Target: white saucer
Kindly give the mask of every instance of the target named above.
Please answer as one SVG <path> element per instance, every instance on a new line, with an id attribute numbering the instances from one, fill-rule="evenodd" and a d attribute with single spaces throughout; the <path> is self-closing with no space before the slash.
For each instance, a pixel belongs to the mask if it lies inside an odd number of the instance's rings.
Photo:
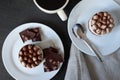
<path id="1" fill-rule="evenodd" d="M 48 46 L 48 47 L 55 45 L 53 46 L 56 46 L 59 50 L 64 59 L 64 50 L 63 45 L 61 40 L 55 31 L 54 31 L 49 27 L 43 24 L 37 23 L 27 23 L 22 25 L 21 25 L 16 28 L 11 32 L 9 34 L 5 40 L 4 45 L 3 43 L 2 53 L 2 57 L 4 65 L 6 69 L 11 76 L 17 80 L 48 80 L 50 79 L 57 74 L 58 70 L 59 71 L 61 67 L 61 65 L 59 69 L 54 71 L 48 72 L 44 72 L 43 63 L 43 61 L 41 64 L 34 68 L 30 69 L 24 67 L 20 62 L 18 58 L 18 54 L 20 49 L 21 49 L 21 47 L 27 44 L 33 43 L 31 42 L 33 41 L 29 41 L 23 44 L 23 43 L 20 37 L 19 32 L 20 32 L 28 28 L 33 28 L 38 27 L 40 28 L 40 32 L 42 37 L 42 42 L 36 42 L 40 44 L 38 45 L 41 45 L 42 49 L 44 46 L 44 48 Z M 52 45 L 52 41 L 53 43 L 53 45 Z"/>
<path id="2" fill-rule="evenodd" d="M 78 23 L 82 24 L 85 28 L 87 32 L 86 35 L 93 45 L 97 47 L 96 48 L 100 51 L 102 55 L 107 55 L 112 53 L 117 50 L 120 46 L 120 21 L 119 23 L 120 17 L 120 6 L 117 4 L 112 0 L 84 0 L 80 2 L 79 2 L 73 9 L 69 17 L 68 22 L 68 32 L 71 39 L 74 45 L 83 52 L 87 54 L 92 55 L 94 56 L 94 52 L 93 54 L 87 46 L 86 46 L 82 40 L 76 38 L 73 33 L 72 31 L 72 27 L 77 23 Z M 98 12 L 100 12 L 101 11 L 105 11 L 109 12 L 112 16 L 115 22 L 115 26 L 112 31 L 111 33 L 101 36 L 97 36 L 90 32 L 88 28 L 88 22 L 93 15 Z"/>

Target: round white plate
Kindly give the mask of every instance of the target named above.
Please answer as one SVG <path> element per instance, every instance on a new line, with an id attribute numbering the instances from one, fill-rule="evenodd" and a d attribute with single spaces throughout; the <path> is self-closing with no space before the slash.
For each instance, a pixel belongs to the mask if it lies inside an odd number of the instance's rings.
<path id="1" fill-rule="evenodd" d="M 78 23 L 82 24 L 85 28 L 87 33 L 86 34 L 87 37 L 91 42 L 101 53 L 101 54 L 106 55 L 110 54 L 117 50 L 120 46 L 120 21 L 119 23 L 120 17 L 120 6 L 117 4 L 112 0 L 84 0 L 80 2 L 73 8 L 73 9 L 69 17 L 68 24 L 68 32 L 71 39 L 74 45 L 83 52 L 88 54 L 91 55 L 95 56 L 95 54 L 91 52 L 89 48 L 86 46 L 82 40 L 76 38 L 73 33 L 72 30 L 73 26 L 77 23 Z M 100 12 L 101 11 L 105 11 L 109 12 L 112 16 L 115 22 L 115 27 L 113 29 L 111 33 L 100 36 L 97 36 L 90 32 L 88 28 L 88 22 L 93 15 L 98 12 Z"/>
<path id="2" fill-rule="evenodd" d="M 20 32 L 28 28 L 33 28 L 38 27 L 40 28 L 40 32 L 42 37 L 42 41 L 40 42 L 36 42 L 38 43 L 42 46 L 40 47 L 46 48 L 44 47 L 49 47 L 54 45 L 55 46 L 59 49 L 60 52 L 64 59 L 64 51 L 62 42 L 58 35 L 57 35 L 55 31 L 54 31 L 50 28 L 47 26 L 43 24 L 37 23 L 27 23 L 22 25 L 21 25 L 16 28 L 11 32 L 9 34 L 5 40 L 4 45 L 3 43 L 2 53 L 2 57 L 4 65 L 9 74 L 14 78 L 18 80 L 48 80 L 50 79 L 57 74 L 57 73 L 61 67 L 57 70 L 49 72 L 44 72 L 43 63 L 43 61 L 41 64 L 34 68 L 30 69 L 23 67 L 18 58 L 18 54 L 21 47 L 27 44 L 29 44 L 33 42 L 31 41 L 27 41 L 27 42 L 23 44 L 23 43 L 19 34 L 19 32 Z"/>

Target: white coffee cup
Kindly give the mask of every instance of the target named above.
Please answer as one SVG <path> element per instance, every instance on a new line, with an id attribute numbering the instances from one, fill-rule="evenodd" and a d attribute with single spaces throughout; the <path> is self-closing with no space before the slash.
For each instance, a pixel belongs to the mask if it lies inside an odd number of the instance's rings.
<path id="1" fill-rule="evenodd" d="M 61 7 L 55 10 L 48 10 L 41 7 L 36 1 L 37 0 L 33 0 L 36 6 L 42 11 L 46 13 L 52 14 L 57 13 L 59 17 L 60 17 L 62 21 L 66 21 L 67 20 L 67 16 L 63 9 L 65 8 L 69 1 L 70 0 L 66 0 L 65 4 Z"/>

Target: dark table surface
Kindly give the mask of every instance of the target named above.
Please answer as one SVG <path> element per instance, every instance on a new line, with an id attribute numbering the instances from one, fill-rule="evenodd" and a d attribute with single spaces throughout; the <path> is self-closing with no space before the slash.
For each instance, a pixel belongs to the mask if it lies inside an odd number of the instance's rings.
<path id="1" fill-rule="evenodd" d="M 2 46 L 5 39 L 8 34 L 15 28 L 19 25 L 30 22 L 36 22 L 45 24 L 49 26 L 54 30 L 56 31 L 56 32 L 60 37 L 63 43 L 65 52 L 65 61 L 61 69 L 51 80 L 64 80 L 65 75 L 67 67 L 67 63 L 69 58 L 69 54 L 71 43 L 71 41 L 68 34 L 67 29 L 67 21 L 64 22 L 60 20 L 60 18 L 56 15 L 58 14 L 47 14 L 41 11 L 37 8 L 33 2 L 33 0 L 1 0 L 0 3 L 0 52 L 3 52 L 2 51 Z M 2 61 L 2 53 L 1 53 L 0 58 L 0 80 L 14 80 L 8 73 L 5 68 Z M 69 15 L 72 9 L 80 0 L 70 0 L 68 5 L 66 6 L 65 11 L 69 17 Z"/>

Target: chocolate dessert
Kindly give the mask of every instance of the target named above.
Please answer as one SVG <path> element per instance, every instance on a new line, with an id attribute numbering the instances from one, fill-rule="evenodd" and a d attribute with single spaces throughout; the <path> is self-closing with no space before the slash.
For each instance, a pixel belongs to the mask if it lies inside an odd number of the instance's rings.
<path id="1" fill-rule="evenodd" d="M 30 28 L 32 29 L 27 29 L 22 31 L 22 32 L 19 33 L 23 42 L 24 42 L 28 40 L 32 40 L 33 42 L 37 41 L 41 41 L 41 38 L 39 28 Z"/>
<path id="2" fill-rule="evenodd" d="M 43 54 L 41 48 L 33 44 L 27 44 L 29 45 L 24 45 L 26 46 L 22 47 L 19 53 L 19 59 L 22 65 L 28 68 L 32 68 L 37 66 L 41 63 L 43 58 Z"/>
<path id="3" fill-rule="evenodd" d="M 47 48 L 43 50 L 45 60 L 44 65 L 44 71 L 47 72 L 53 71 L 58 69 L 61 62 L 63 62 L 63 60 L 62 56 L 61 56 L 56 48 L 50 47 L 51 48 Z"/>
<path id="4" fill-rule="evenodd" d="M 101 12 L 97 13 L 94 15 L 92 17 L 89 21 L 89 28 L 91 32 L 97 35 L 102 35 L 108 33 L 110 33 L 112 30 L 114 26 L 114 21 L 111 15 L 107 12 Z"/>

